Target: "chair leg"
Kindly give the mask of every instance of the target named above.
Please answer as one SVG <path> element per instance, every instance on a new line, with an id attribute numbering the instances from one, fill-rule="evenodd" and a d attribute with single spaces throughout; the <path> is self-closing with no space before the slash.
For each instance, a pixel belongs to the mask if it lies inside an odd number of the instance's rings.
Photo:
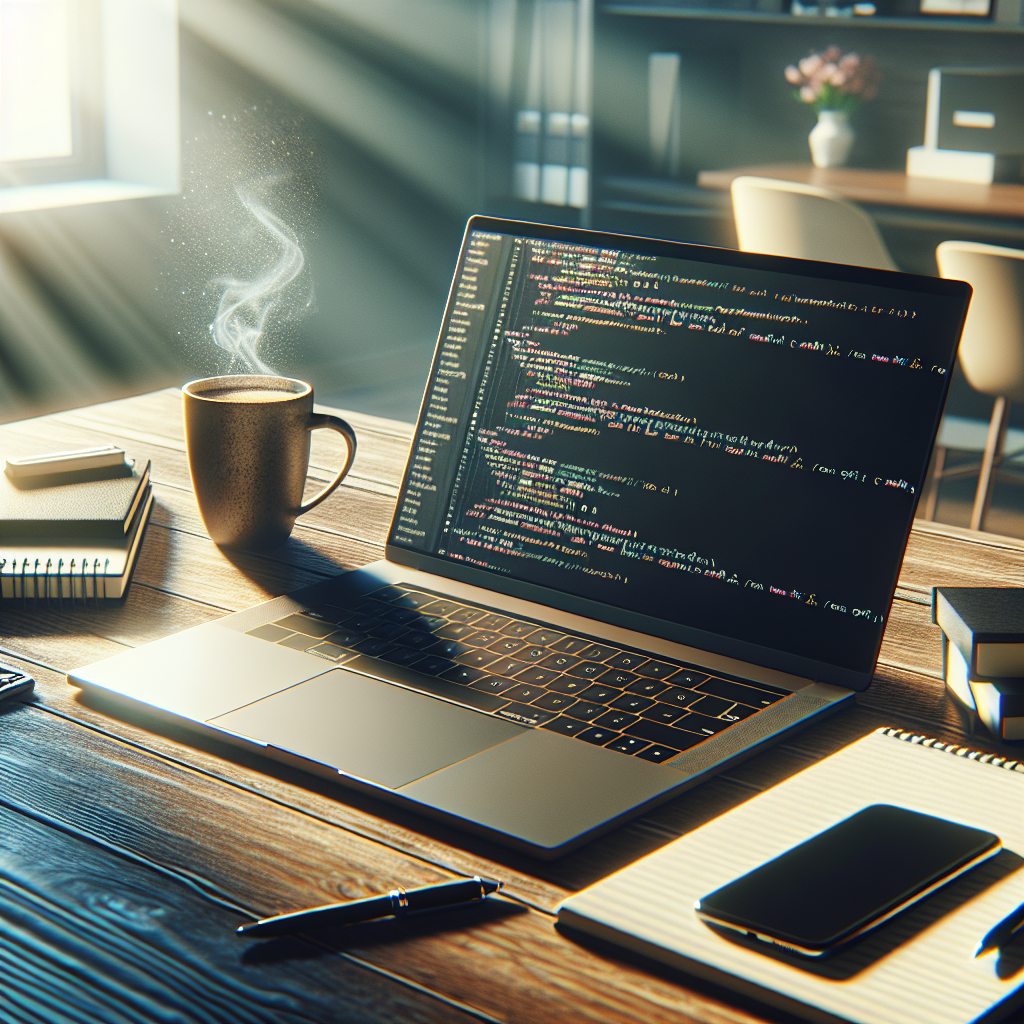
<path id="1" fill-rule="evenodd" d="M 934 521 L 936 512 L 940 486 L 943 475 L 944 465 L 947 449 L 940 446 L 936 446 L 933 453 L 926 479 L 926 488 L 921 508 L 920 518 L 930 521 Z"/>
<path id="2" fill-rule="evenodd" d="M 983 530 L 986 517 L 990 506 L 995 478 L 995 463 L 1004 442 L 1008 426 L 1011 403 L 1003 396 L 996 398 L 990 423 L 970 524 L 972 530 Z"/>

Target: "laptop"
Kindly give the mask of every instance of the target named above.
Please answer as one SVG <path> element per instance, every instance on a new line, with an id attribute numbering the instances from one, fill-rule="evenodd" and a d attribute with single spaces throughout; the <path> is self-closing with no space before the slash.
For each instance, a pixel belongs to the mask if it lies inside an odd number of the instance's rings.
<path id="1" fill-rule="evenodd" d="M 963 282 L 476 216 L 468 222 L 383 560 L 69 673 L 72 684 L 210 734 L 546 859 L 558 856 L 845 704 L 869 685 L 940 417 L 970 294 Z"/>

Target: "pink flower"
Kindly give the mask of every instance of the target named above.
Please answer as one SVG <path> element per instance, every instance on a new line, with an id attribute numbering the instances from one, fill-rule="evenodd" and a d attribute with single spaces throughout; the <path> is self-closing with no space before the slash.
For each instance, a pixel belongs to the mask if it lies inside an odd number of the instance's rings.
<path id="1" fill-rule="evenodd" d="M 813 103 L 817 98 L 818 94 L 818 90 L 814 89 L 811 85 L 804 85 L 800 90 L 799 94 L 802 101 L 806 103 Z"/>
<path id="2" fill-rule="evenodd" d="M 785 68 L 784 74 L 787 81 L 792 85 L 797 86 L 802 84 L 804 80 L 804 77 L 795 65 L 790 65 Z"/>
<path id="3" fill-rule="evenodd" d="M 798 64 L 798 68 L 801 74 L 806 78 L 810 78 L 823 66 L 825 62 L 820 54 L 815 53 L 801 60 Z"/>

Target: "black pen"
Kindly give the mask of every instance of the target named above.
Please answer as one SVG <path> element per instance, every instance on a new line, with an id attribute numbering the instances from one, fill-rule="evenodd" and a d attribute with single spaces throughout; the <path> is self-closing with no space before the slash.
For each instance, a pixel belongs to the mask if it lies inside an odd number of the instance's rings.
<path id="1" fill-rule="evenodd" d="M 1022 904 L 992 928 L 984 937 L 978 947 L 974 957 L 978 957 L 992 949 L 1006 945 L 1024 925 L 1024 904 Z"/>
<path id="2" fill-rule="evenodd" d="M 503 882 L 474 876 L 468 879 L 419 887 L 411 889 L 397 888 L 384 895 L 354 900 L 344 903 L 330 904 L 266 918 L 237 928 L 235 933 L 249 937 L 266 938 L 302 931 L 366 922 L 381 918 L 455 907 L 481 900 L 502 889 Z"/>

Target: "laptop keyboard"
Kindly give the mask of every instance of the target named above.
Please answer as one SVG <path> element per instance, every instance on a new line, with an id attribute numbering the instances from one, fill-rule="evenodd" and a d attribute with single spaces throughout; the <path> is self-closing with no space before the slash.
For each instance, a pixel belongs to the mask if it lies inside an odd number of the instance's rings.
<path id="1" fill-rule="evenodd" d="M 712 675 L 702 669 L 498 613 L 484 607 L 453 600 L 399 583 L 370 593 L 295 613 L 249 631 L 249 635 L 314 654 L 328 661 L 430 693 L 527 726 L 538 727 L 657 763 L 663 762 L 785 698 L 789 694 L 758 684 Z"/>

